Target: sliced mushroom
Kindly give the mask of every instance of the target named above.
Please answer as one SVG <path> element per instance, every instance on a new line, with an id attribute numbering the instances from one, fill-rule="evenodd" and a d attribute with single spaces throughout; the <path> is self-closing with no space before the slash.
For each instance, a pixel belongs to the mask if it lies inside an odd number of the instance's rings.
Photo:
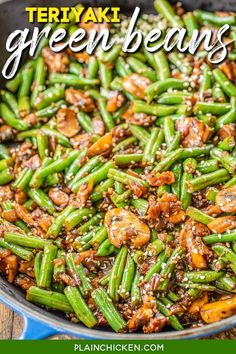
<path id="1" fill-rule="evenodd" d="M 228 188 L 223 189 L 217 193 L 215 203 L 216 201 L 216 205 L 224 212 L 229 213 L 235 213 L 236 211 L 236 184 L 235 186 Z"/>
<path id="2" fill-rule="evenodd" d="M 94 111 L 96 107 L 93 99 L 86 94 L 86 93 L 81 90 L 79 90 L 70 88 L 65 90 L 65 98 L 67 102 L 77 107 L 83 111 L 87 113 L 92 112 Z"/>
<path id="3" fill-rule="evenodd" d="M 140 75 L 136 73 L 134 73 L 130 75 L 125 77 L 122 81 L 122 86 L 123 86 L 125 90 L 139 98 L 142 99 L 145 97 L 145 89 L 150 85 L 151 81 L 147 78 Z"/>
<path id="4" fill-rule="evenodd" d="M 150 238 L 150 230 L 148 226 L 142 221 L 133 213 L 125 209 L 122 208 L 110 209 L 106 214 L 104 222 L 108 230 L 108 238 L 111 243 L 115 246 L 119 248 L 124 244 L 132 244 L 136 248 L 140 248 L 148 242 Z"/>
<path id="5" fill-rule="evenodd" d="M 65 136 L 70 138 L 74 136 L 78 133 L 80 128 L 76 115 L 76 113 L 72 110 L 68 108 L 61 108 L 57 113 L 57 125 L 58 131 L 65 135 Z"/>

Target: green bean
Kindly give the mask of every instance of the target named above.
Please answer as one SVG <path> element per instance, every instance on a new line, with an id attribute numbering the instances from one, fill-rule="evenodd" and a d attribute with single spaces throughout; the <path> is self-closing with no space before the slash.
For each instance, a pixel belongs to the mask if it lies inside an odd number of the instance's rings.
<path id="1" fill-rule="evenodd" d="M 27 247 L 31 248 L 42 249 L 51 242 L 47 241 L 49 240 L 42 239 L 42 238 L 31 235 L 22 234 L 14 232 L 6 232 L 4 235 L 4 240 L 7 242 L 12 243 L 16 245 Z"/>
<path id="2" fill-rule="evenodd" d="M 70 86 L 76 86 L 80 87 L 87 86 L 91 86 L 95 85 L 99 83 L 99 80 L 95 79 L 93 79 L 78 77 L 75 75 L 71 74 L 51 73 L 49 79 L 50 83 L 53 84 L 64 84 Z"/>
<path id="3" fill-rule="evenodd" d="M 114 330 L 116 332 L 120 332 L 125 329 L 126 325 L 126 323 L 119 313 L 118 311 L 113 304 L 111 299 L 107 294 L 102 288 L 97 288 L 99 289 L 94 290 L 92 294 L 92 297 L 104 315 L 107 320 L 109 324 Z"/>
<path id="4" fill-rule="evenodd" d="M 148 185 L 149 184 L 145 181 L 139 178 L 128 174 L 117 169 L 111 168 L 110 168 L 108 173 L 108 177 L 125 184 L 128 184 L 129 180 L 131 180 L 138 183 L 143 185 L 147 187 Z"/>
<path id="5" fill-rule="evenodd" d="M 172 184 L 171 185 L 171 191 L 176 195 L 179 200 L 180 198 L 181 188 L 182 170 L 182 165 L 181 163 L 177 163 L 173 165 L 172 169 L 171 169 L 174 174 L 175 180 L 176 181 Z"/>
<path id="6" fill-rule="evenodd" d="M 163 131 L 157 128 L 153 128 L 151 132 L 150 139 L 145 146 L 144 151 L 143 158 L 143 162 L 149 164 L 153 165 L 154 162 L 156 158 L 156 154 L 157 152 L 161 147 L 164 137 Z"/>
<path id="7" fill-rule="evenodd" d="M 179 150 L 179 157 L 178 159 L 182 160 L 188 158 L 192 158 L 205 155 L 209 155 L 209 154 L 213 147 L 213 145 L 207 145 L 203 147 L 183 148 L 185 149 L 181 148 L 177 150 Z M 166 156 L 170 155 L 172 153 L 166 153 Z"/>
<path id="8" fill-rule="evenodd" d="M 0 246 L 11 251 L 12 253 L 25 260 L 28 261 L 32 260 L 34 256 L 32 252 L 24 248 L 14 244 L 7 242 L 1 238 L 0 239 Z"/>
<path id="9" fill-rule="evenodd" d="M 71 230 L 73 228 L 83 221 L 84 220 L 93 215 L 94 215 L 95 211 L 94 209 L 84 208 L 73 211 L 72 211 L 71 215 L 70 213 L 65 220 L 64 224 L 67 231 Z"/>
<path id="10" fill-rule="evenodd" d="M 77 62 L 75 63 L 76 62 L 71 62 L 69 65 L 69 73 L 81 77 L 83 76 L 83 65 Z"/>
<path id="11" fill-rule="evenodd" d="M 84 234 L 84 233 L 89 231 L 91 228 L 100 224 L 104 217 L 104 213 L 100 212 L 101 213 L 97 213 L 85 223 L 79 227 L 78 232 L 79 233 Z"/>
<path id="12" fill-rule="evenodd" d="M 218 234 L 214 234 L 203 237 L 204 242 L 207 244 L 209 244 L 221 242 L 229 242 L 236 241 L 236 232 L 231 232 L 233 233 Z"/>
<path id="13" fill-rule="evenodd" d="M 155 66 L 157 74 L 159 80 L 164 80 L 169 78 L 170 76 L 170 69 L 167 57 L 164 51 L 162 50 L 159 51 L 154 54 L 154 56 Z"/>
<path id="14" fill-rule="evenodd" d="M 104 165 L 100 167 L 89 175 L 85 177 L 73 184 L 73 185 L 71 188 L 74 193 L 78 192 L 79 189 L 82 184 L 87 183 L 91 180 L 93 181 L 93 185 L 95 185 L 103 180 L 107 178 L 109 170 L 113 167 L 113 163 L 110 161 L 109 161 L 104 164 Z"/>
<path id="15" fill-rule="evenodd" d="M 168 58 L 172 64 L 174 64 L 183 74 L 188 75 L 191 73 L 192 69 L 191 65 L 187 62 L 184 61 L 184 57 L 181 53 L 171 52 L 168 57 Z M 191 93 L 187 93 L 185 94 L 191 96 Z"/>
<path id="16" fill-rule="evenodd" d="M 140 75 L 149 79 L 152 81 L 156 81 L 156 73 L 145 64 L 141 61 L 131 56 L 127 58 L 127 61 L 132 70 Z"/>
<path id="17" fill-rule="evenodd" d="M 0 172 L 0 186 L 4 185 L 8 183 L 12 180 L 14 179 L 13 173 L 12 173 L 11 169 L 5 169 L 1 171 Z"/>
<path id="18" fill-rule="evenodd" d="M 170 289 L 167 295 L 167 298 L 172 301 L 175 302 L 179 301 L 180 299 L 180 297 L 172 291 Z"/>
<path id="19" fill-rule="evenodd" d="M 166 317 L 167 317 L 169 321 L 171 326 L 175 329 L 178 330 L 182 330 L 184 329 L 178 319 L 175 315 L 169 315 L 169 311 L 167 307 L 165 306 L 161 300 L 157 300 L 157 307 L 160 312 Z"/>
<path id="20" fill-rule="evenodd" d="M 115 246 L 111 244 L 109 240 L 107 239 L 105 239 L 100 245 L 97 251 L 96 256 L 108 256 L 112 254 L 115 250 Z"/>
<path id="21" fill-rule="evenodd" d="M 170 280 L 172 274 L 175 268 L 177 263 L 182 256 L 183 256 L 184 251 L 181 247 L 177 247 L 173 252 L 170 257 L 167 261 L 165 265 L 162 269 L 160 273 L 160 276 L 165 280 L 161 280 L 159 286 L 158 285 L 158 290 L 162 291 L 166 291 L 168 287 Z"/>
<path id="22" fill-rule="evenodd" d="M 16 99 L 14 95 L 10 92 L 5 90 L 1 90 L 1 97 L 3 102 L 8 105 L 11 110 L 12 110 L 15 115 L 16 118 L 19 118 L 19 113 L 18 104 Z"/>
<path id="23" fill-rule="evenodd" d="M 40 269 L 39 281 L 38 283 L 40 288 L 50 288 L 51 286 L 52 277 L 53 273 L 53 268 L 54 264 L 53 262 L 56 257 L 57 252 L 57 248 L 56 246 L 51 244 L 47 244 L 44 248 L 43 256 L 42 257 L 42 261 Z"/>
<path id="24" fill-rule="evenodd" d="M 35 286 L 31 286 L 27 291 L 26 299 L 31 302 L 46 306 L 49 308 L 62 311 L 69 312 L 74 312 L 74 311 L 67 299 L 65 295 L 63 294 L 51 291 L 44 290 L 39 288 Z"/>
<path id="25" fill-rule="evenodd" d="M 175 92 L 166 92 L 164 93 L 159 97 L 157 102 L 160 104 L 175 105 L 185 104 L 187 102 L 188 98 L 190 99 L 192 95 L 193 94 L 185 92 L 179 91 Z"/>
<path id="26" fill-rule="evenodd" d="M 233 272 L 236 274 L 236 254 L 229 248 L 222 245 L 216 245 L 212 246 L 213 251 L 218 255 L 221 256 L 222 260 L 226 263 L 229 263 L 229 265 Z"/>
<path id="27" fill-rule="evenodd" d="M 199 177 L 197 177 L 188 182 L 188 191 L 191 193 L 205 188 L 209 186 L 215 185 L 223 182 L 229 180 L 230 177 L 226 169 L 218 169 L 220 170 L 214 172 L 203 175 Z"/>
<path id="28" fill-rule="evenodd" d="M 187 12 L 187 13 L 183 15 L 183 19 L 185 26 L 187 30 L 188 36 L 191 38 L 193 34 L 194 30 L 198 30 L 199 28 L 197 21 L 193 13 L 191 12 Z"/>
<path id="29" fill-rule="evenodd" d="M 35 100 L 34 103 L 34 107 L 38 110 L 40 110 L 47 107 L 52 103 L 60 100 L 64 98 L 65 91 L 63 87 L 58 85 L 56 86 L 52 86 L 40 93 L 39 94 Z"/>
<path id="30" fill-rule="evenodd" d="M 208 283 L 214 281 L 222 276 L 224 274 L 221 272 L 212 271 L 208 270 L 203 270 L 205 271 L 199 271 L 185 272 L 184 275 L 184 282 L 186 278 L 186 280 L 195 283 Z"/>
<path id="31" fill-rule="evenodd" d="M 22 170 L 20 172 L 15 180 L 12 184 L 13 188 L 18 189 L 25 190 L 27 186 L 28 186 L 31 179 L 34 173 L 35 172 L 31 169 L 26 167 Z"/>
<path id="32" fill-rule="evenodd" d="M 236 183 L 236 176 L 232 177 L 227 183 L 225 183 L 224 187 L 227 188 L 235 185 Z"/>
<path id="33" fill-rule="evenodd" d="M 71 286 L 67 286 L 64 290 L 64 292 L 68 301 L 73 309 L 78 319 L 83 323 L 89 328 L 93 327 L 97 324 L 97 320 L 90 309 L 89 308 L 81 295 L 80 291 L 76 288 Z"/>
<path id="34" fill-rule="evenodd" d="M 187 215 L 193 219 L 201 223 L 206 225 L 215 220 L 214 219 L 214 218 L 208 215 L 194 207 L 190 206 L 189 206 L 186 211 L 186 215 Z"/>
<path id="35" fill-rule="evenodd" d="M 135 207 L 138 211 L 138 214 L 141 215 L 141 216 L 146 214 L 148 209 L 148 202 L 144 199 L 139 198 L 137 199 L 131 199 L 131 205 Z"/>
<path id="36" fill-rule="evenodd" d="M 0 145 L 0 158 L 2 159 L 6 159 L 10 157 L 8 150 L 8 149 L 5 145 L 1 144 Z"/>
<path id="37" fill-rule="evenodd" d="M 218 68 L 214 70 L 213 73 L 214 78 L 216 81 L 220 86 L 223 91 L 230 97 L 235 97 L 236 95 L 236 86 L 229 80 L 228 79 L 222 71 Z"/>
<path id="38" fill-rule="evenodd" d="M 53 238 L 57 238 L 57 237 L 59 234 L 65 221 L 68 217 L 75 209 L 75 207 L 71 205 L 68 205 L 55 219 L 53 223 L 50 226 L 47 232 L 47 237 Z"/>
<path id="39" fill-rule="evenodd" d="M 204 160 L 200 161 L 197 168 L 199 172 L 201 172 L 203 174 L 210 173 L 218 170 L 219 166 L 218 162 L 219 161 L 211 159 L 213 160 Z"/>
<path id="40" fill-rule="evenodd" d="M 63 156 L 63 157 L 53 162 L 48 166 L 42 167 L 38 174 L 38 179 L 45 178 L 45 177 L 54 173 L 60 172 L 64 170 L 65 168 L 69 167 L 74 160 L 79 156 L 79 151 L 75 150 L 73 150 L 66 155 L 68 156 Z"/>
<path id="41" fill-rule="evenodd" d="M 208 65 L 204 63 L 202 66 L 203 66 L 202 71 L 202 75 L 200 83 L 199 91 L 202 96 L 207 90 L 209 90 L 211 88 L 211 84 L 212 84 L 211 80 L 212 74 Z"/>
<path id="42" fill-rule="evenodd" d="M 149 256 L 155 256 L 162 252 L 164 248 L 164 245 L 162 241 L 158 239 L 155 239 L 155 240 L 148 244 L 147 248 L 146 249 L 147 252 Z"/>
<path id="43" fill-rule="evenodd" d="M 236 112 L 234 108 L 230 110 L 225 114 L 217 119 L 215 127 L 217 130 L 221 128 L 223 126 L 227 124 L 228 124 L 232 123 L 236 121 Z"/>
<path id="44" fill-rule="evenodd" d="M 148 86 L 146 90 L 146 93 L 148 97 L 149 101 L 152 101 L 155 97 L 160 95 L 161 93 L 165 92 L 169 89 L 177 89 L 182 90 L 188 88 L 188 82 L 187 82 L 183 80 L 171 78 L 169 78 L 159 81 L 156 82 Z"/>
<path id="45" fill-rule="evenodd" d="M 46 118 L 50 118 L 54 116 L 61 107 L 67 103 L 63 100 L 58 100 L 58 101 L 50 105 L 35 112 L 36 117 L 40 119 L 46 117 Z"/>
<path id="46" fill-rule="evenodd" d="M 223 290 L 236 293 L 236 280 L 234 278 L 227 275 L 223 275 L 222 277 L 218 278 L 215 282 L 215 286 L 220 289 Z"/>
<path id="47" fill-rule="evenodd" d="M 212 96 L 214 99 L 214 101 L 225 102 L 226 102 L 226 97 L 223 91 L 218 84 L 214 84 L 212 88 Z"/>
<path id="48" fill-rule="evenodd" d="M 124 149 L 130 145 L 132 145 L 132 144 L 137 142 L 137 141 L 136 137 L 132 136 L 123 140 L 114 147 L 112 151 L 115 152 L 117 152 Z"/>
<path id="49" fill-rule="evenodd" d="M 92 122 L 90 118 L 86 113 L 80 111 L 77 113 L 77 117 L 80 124 L 84 130 L 88 133 L 92 133 L 93 131 Z"/>
<path id="50" fill-rule="evenodd" d="M 63 273 L 65 273 L 65 259 L 66 261 L 65 255 L 65 251 L 63 250 L 58 250 L 57 252 L 56 259 L 60 260 L 60 262 L 56 263 L 54 263 L 53 273 L 53 277 L 54 281 L 58 282 L 58 276 Z M 64 285 L 63 288 L 64 290 Z"/>
<path id="51" fill-rule="evenodd" d="M 119 297 L 119 292 L 118 294 L 119 287 L 121 283 L 122 277 L 124 271 L 126 256 L 127 258 L 127 253 L 128 251 L 126 247 L 122 247 L 117 255 L 111 271 L 108 287 L 108 292 L 110 296 L 114 301 L 118 301 Z"/>
<path id="52" fill-rule="evenodd" d="M 173 121 L 171 116 L 169 116 L 165 118 L 164 123 L 164 127 L 163 125 L 164 131 L 165 141 L 167 145 L 167 147 L 169 147 L 172 140 L 173 140 L 175 133 L 175 128 L 174 121 Z"/>
<path id="53" fill-rule="evenodd" d="M 89 279 L 87 278 L 85 274 L 84 269 L 81 263 L 77 265 L 75 262 L 75 255 L 71 253 L 69 253 L 68 255 L 67 253 L 66 262 L 67 266 L 70 270 L 74 277 L 76 281 L 78 276 L 81 283 L 79 286 L 80 291 L 83 296 L 87 296 L 93 289 Z"/>
<path id="54" fill-rule="evenodd" d="M 153 171 L 154 172 L 160 172 L 169 170 L 169 169 L 175 161 L 176 162 L 180 157 L 180 155 L 182 151 L 183 150 L 180 149 L 173 151 L 168 154 L 168 156 L 164 156 L 164 157 L 156 166 Z"/>
<path id="55" fill-rule="evenodd" d="M 7 159 L 0 160 L 0 171 L 1 171 L 8 168 L 8 167 L 13 165 L 13 159 L 11 158 L 5 158 Z"/>
<path id="56" fill-rule="evenodd" d="M 112 63 L 116 60 L 120 53 L 122 48 L 121 45 L 115 45 L 107 52 L 102 52 L 99 58 L 102 62 L 109 63 L 111 64 Z"/>
<path id="57" fill-rule="evenodd" d="M 123 58 L 119 56 L 116 61 L 115 64 L 115 68 L 119 76 L 123 78 L 132 74 L 132 72 L 128 64 L 125 62 Z"/>
<path id="58" fill-rule="evenodd" d="M 236 145 L 236 144 L 235 140 L 233 136 L 229 136 L 224 139 L 225 140 L 220 141 L 218 145 L 216 146 L 219 148 L 226 151 L 231 151 Z"/>
<path id="59" fill-rule="evenodd" d="M 182 21 L 178 15 L 176 15 L 176 14 L 171 6 L 168 1 L 164 0 L 155 0 L 154 2 L 154 6 L 157 11 L 164 17 L 165 17 L 172 27 L 183 27 L 183 25 Z"/>
<path id="60" fill-rule="evenodd" d="M 10 80 L 7 80 L 6 84 L 6 88 L 10 91 L 14 93 L 17 91 L 21 82 L 22 72 L 21 68 L 16 74 L 14 78 Z"/>
<path id="61" fill-rule="evenodd" d="M 127 165 L 128 164 L 134 164 L 136 162 L 141 162 L 143 159 L 143 154 L 118 154 L 120 155 L 115 155 L 115 164 L 119 166 Z"/>
<path id="62" fill-rule="evenodd" d="M 131 132 L 141 143 L 145 145 L 149 140 L 150 138 L 150 134 L 146 131 L 144 127 L 136 126 L 138 125 L 131 124 L 130 127 Z"/>
<path id="63" fill-rule="evenodd" d="M 42 191 L 44 190 L 38 189 L 31 189 L 27 191 L 27 193 L 31 199 L 35 201 L 36 204 L 40 206 L 43 210 L 47 211 L 49 214 L 53 215 L 55 211 L 55 209 L 54 205 L 47 195 L 47 194 Z"/>
<path id="64" fill-rule="evenodd" d="M 107 191 L 109 188 L 113 186 L 113 180 L 108 178 L 108 179 L 104 181 L 100 184 L 95 187 L 92 193 L 90 199 L 91 197 L 92 202 L 95 202 L 103 198 L 103 193 Z"/>
<path id="65" fill-rule="evenodd" d="M 236 158 L 235 158 L 229 154 L 230 153 L 219 148 L 213 148 L 211 152 L 211 156 L 214 160 L 215 159 L 220 162 L 223 167 L 230 173 L 233 174 L 236 172 Z"/>
<path id="66" fill-rule="evenodd" d="M 144 113 L 160 117 L 167 116 L 168 116 L 175 113 L 177 109 L 177 107 L 176 106 L 157 104 L 149 104 L 143 101 L 140 101 L 136 100 L 132 102 L 132 109 L 134 113 Z"/>
<path id="67" fill-rule="evenodd" d="M 146 274 L 144 278 L 144 281 L 149 282 L 153 275 L 160 272 L 162 267 L 162 265 L 167 259 L 168 258 L 167 253 L 166 251 L 163 251 L 159 256 L 156 263 L 152 265 Z"/>
<path id="68" fill-rule="evenodd" d="M 29 64 L 22 69 L 22 74 L 20 86 L 18 92 L 18 99 L 22 98 L 23 97 L 28 97 L 30 93 L 30 89 L 32 82 L 34 71 L 33 67 Z"/>
<path id="69" fill-rule="evenodd" d="M 225 24 L 231 25 L 235 25 L 236 22 L 235 15 L 222 16 L 218 16 L 216 13 L 204 11 L 202 10 L 195 10 L 194 12 L 194 16 L 200 21 L 203 23 L 207 22 L 218 26 L 222 26 Z"/>
<path id="70" fill-rule="evenodd" d="M 109 64 L 103 63 L 104 62 L 99 62 L 99 74 L 101 85 L 104 89 L 108 89 L 109 88 L 112 81 L 112 72 L 109 67 Z"/>
<path id="71" fill-rule="evenodd" d="M 38 57 L 36 60 L 35 71 L 33 81 L 34 85 L 33 86 L 33 90 L 31 94 L 31 106 L 34 107 L 34 103 L 36 99 L 40 93 L 43 89 L 45 84 L 46 74 L 45 66 L 44 61 L 42 57 Z"/>
<path id="72" fill-rule="evenodd" d="M 188 282 L 190 283 L 178 283 L 178 286 L 182 287 L 180 288 L 189 289 L 194 289 L 202 291 L 215 291 L 216 289 L 216 287 L 208 284 L 200 283 L 194 283 Z"/>
<path id="73" fill-rule="evenodd" d="M 106 127 L 109 132 L 114 126 L 114 121 L 112 116 L 106 109 L 106 100 L 102 98 L 101 97 L 98 101 L 98 107 L 100 111 L 102 117 L 104 121 Z"/>
<path id="74" fill-rule="evenodd" d="M 107 238 L 108 237 L 107 230 L 105 226 L 102 226 L 102 227 L 98 229 L 92 238 L 89 242 L 89 244 L 90 244 L 96 248 L 97 246 L 102 244 Z"/>
<path id="75" fill-rule="evenodd" d="M 78 251 L 83 251 L 88 249 L 92 246 L 88 243 L 99 229 L 99 227 L 94 227 L 94 228 L 83 236 L 78 236 L 73 243 L 73 248 Z"/>
<path id="76" fill-rule="evenodd" d="M 231 104 L 229 103 L 224 103 L 206 102 L 198 102 L 195 104 L 195 108 L 194 108 L 196 113 L 201 113 L 206 114 L 204 113 L 209 113 L 217 115 L 221 115 L 226 113 L 231 110 Z"/>
<path id="77" fill-rule="evenodd" d="M 163 186 L 159 186 L 158 189 L 157 194 L 159 199 L 160 198 L 166 193 L 169 194 L 170 192 L 170 186 L 168 185 L 161 185 Z"/>
<path id="78" fill-rule="evenodd" d="M 193 178 L 193 174 L 191 173 L 195 172 L 195 167 L 197 166 L 197 162 L 193 158 L 189 158 L 185 160 L 183 164 L 184 170 L 181 181 L 181 187 L 180 200 L 182 203 L 182 207 L 185 211 L 188 208 L 191 203 L 191 197 L 192 199 L 191 193 L 188 192 L 188 182 L 192 180 Z"/>
<path id="79" fill-rule="evenodd" d="M 26 130 L 28 127 L 28 123 L 15 117 L 15 115 L 9 108 L 5 103 L 0 103 L 0 114 L 4 121 L 10 126 L 18 130 Z"/>
<path id="80" fill-rule="evenodd" d="M 141 278 L 140 274 L 137 269 L 136 269 L 132 284 L 131 289 L 131 303 L 135 306 L 139 305 L 142 301 L 140 290 L 139 286 Z"/>
<path id="81" fill-rule="evenodd" d="M 133 280 L 135 273 L 135 264 L 131 256 L 128 253 L 127 257 L 121 284 L 120 292 L 120 296 L 125 299 L 128 295 L 130 292 L 132 285 Z"/>
<path id="82" fill-rule="evenodd" d="M 65 181 L 68 183 L 74 178 L 76 174 L 79 170 L 80 169 L 84 159 L 86 157 L 87 153 L 87 149 L 85 148 L 83 148 L 79 153 L 78 155 L 67 169 L 65 173 Z"/>
<path id="83" fill-rule="evenodd" d="M 128 191 L 122 192 L 124 193 L 120 195 L 114 192 L 110 197 L 114 205 L 118 208 L 123 208 L 127 205 L 128 199 L 129 199 L 131 195 L 131 191 L 130 190 L 126 190 Z"/>
<path id="84" fill-rule="evenodd" d="M 69 187 L 72 189 L 75 184 L 79 181 L 80 181 L 82 177 L 90 172 L 96 167 L 100 166 L 101 164 L 101 160 L 100 156 L 94 156 L 80 168 L 72 180 L 71 182 L 70 180 Z"/>
<path id="85" fill-rule="evenodd" d="M 34 271 L 36 282 L 37 286 L 39 282 L 40 273 L 40 270 L 42 261 L 43 251 L 39 251 L 41 252 L 36 253 L 34 260 Z"/>

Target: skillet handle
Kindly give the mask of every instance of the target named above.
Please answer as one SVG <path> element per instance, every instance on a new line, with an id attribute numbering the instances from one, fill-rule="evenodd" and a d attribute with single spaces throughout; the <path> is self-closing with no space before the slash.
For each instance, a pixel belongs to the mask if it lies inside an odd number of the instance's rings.
<path id="1" fill-rule="evenodd" d="M 18 339 L 25 340 L 32 340 L 45 339 L 53 335 L 60 334 L 61 334 L 60 330 L 59 330 L 48 325 L 38 320 L 23 315 L 24 325 L 24 327 L 21 335 Z"/>

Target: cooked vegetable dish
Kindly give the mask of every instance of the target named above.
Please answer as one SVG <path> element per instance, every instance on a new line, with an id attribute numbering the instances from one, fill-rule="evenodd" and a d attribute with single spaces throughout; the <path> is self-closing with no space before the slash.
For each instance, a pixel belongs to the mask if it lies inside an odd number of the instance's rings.
<path id="1" fill-rule="evenodd" d="M 227 60 L 215 66 L 208 60 L 207 53 L 200 48 L 194 56 L 173 51 L 167 54 L 163 49 L 152 54 L 144 49 L 132 54 L 123 53 L 119 41 L 108 53 L 97 51 L 95 55 L 67 50 L 54 53 L 45 41 L 35 58 L 27 61 L 1 92 L 0 115 L 0 198 L 1 202 L 0 237 L 0 271 L 8 281 L 25 290 L 27 300 L 51 310 L 63 311 L 69 320 L 82 323 L 90 329 L 109 325 L 115 332 L 133 332 L 139 330 L 145 333 L 157 332 L 170 328 L 180 330 L 218 321 L 236 313 L 236 49 L 234 41 L 229 46 Z M 230 41 L 236 38 L 236 17 L 234 13 L 219 12 L 211 13 L 201 10 L 186 12 L 179 4 L 173 8 L 166 0 L 158 0 L 153 3 L 158 15 L 143 15 L 137 24 L 142 29 L 159 26 L 166 31 L 176 24 L 186 28 L 189 38 L 195 29 L 202 30 L 207 27 L 214 32 L 225 24 L 231 24 L 231 29 L 223 40 Z M 125 33 L 128 20 L 124 17 L 122 22 L 110 29 L 118 39 Z M 98 30 L 107 24 L 88 24 L 81 22 L 79 27 Z M 67 31 L 72 34 L 78 27 L 72 17 Z"/>

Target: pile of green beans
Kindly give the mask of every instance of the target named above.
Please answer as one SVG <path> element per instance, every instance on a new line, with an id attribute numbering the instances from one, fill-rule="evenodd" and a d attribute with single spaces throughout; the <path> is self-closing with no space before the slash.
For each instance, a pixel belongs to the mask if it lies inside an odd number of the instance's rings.
<path id="1" fill-rule="evenodd" d="M 205 297 L 209 304 L 221 299 L 222 294 L 233 297 L 236 293 L 236 74 L 233 59 L 236 55 L 236 47 L 232 48 L 226 61 L 218 65 L 209 62 L 205 52 L 200 51 L 194 56 L 161 50 L 154 53 L 149 52 L 143 47 L 133 54 L 124 53 L 118 41 L 109 52 L 102 53 L 99 48 L 90 57 L 85 53 L 51 53 L 53 60 L 47 54 L 48 41 L 44 40 L 39 46 L 36 57 L 26 62 L 0 93 L 0 197 L 1 201 L 0 236 L 0 271 L 7 279 L 26 290 L 26 299 L 49 309 L 63 311 L 67 318 L 81 322 L 89 328 L 108 325 L 116 332 L 136 331 L 140 327 L 147 333 L 170 327 L 176 330 L 184 330 L 191 323 L 205 323 L 199 304 L 193 315 L 192 310 Z M 159 14 L 158 21 L 165 29 L 173 27 L 186 28 L 189 39 L 195 30 L 207 26 L 212 30 L 228 23 L 233 27 L 227 36 L 235 38 L 236 18 L 234 13 L 217 14 L 198 10 L 177 15 L 167 0 L 156 0 L 153 5 Z M 75 18 L 71 12 L 71 22 L 65 25 L 70 34 L 76 29 Z M 115 36 L 122 30 L 122 23 L 114 28 Z M 236 300 L 232 312 L 236 312 Z"/>

